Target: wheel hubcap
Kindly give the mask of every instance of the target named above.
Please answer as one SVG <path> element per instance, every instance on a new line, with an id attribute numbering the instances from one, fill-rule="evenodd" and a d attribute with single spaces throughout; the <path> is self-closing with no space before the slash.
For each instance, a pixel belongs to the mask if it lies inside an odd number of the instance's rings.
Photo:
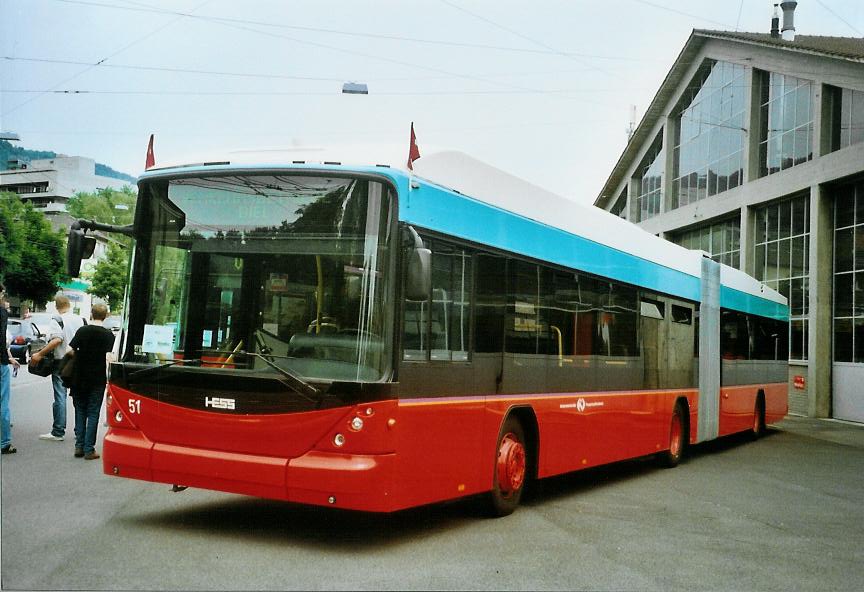
<path id="1" fill-rule="evenodd" d="M 521 488 L 524 482 L 526 466 L 525 448 L 512 433 L 508 433 L 502 439 L 497 458 L 497 473 L 499 489 L 503 496 L 508 497 Z"/>

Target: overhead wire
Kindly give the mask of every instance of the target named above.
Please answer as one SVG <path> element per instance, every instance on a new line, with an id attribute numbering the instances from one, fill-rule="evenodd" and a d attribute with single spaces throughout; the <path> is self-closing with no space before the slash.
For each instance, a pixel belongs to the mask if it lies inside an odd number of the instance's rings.
<path id="1" fill-rule="evenodd" d="M 119 54 L 160 32 L 184 17 L 179 17 L 134 40 L 82 70 L 58 83 L 51 87 L 52 90 L 70 81 L 75 79 Z M 13 107 L 4 114 L 8 116 L 11 112 L 12 113 L 38 99 L 42 94 L 35 96 L 20 104 Z M 212 0 L 205 0 L 193 9 L 194 12 L 207 4 Z"/>
<path id="2" fill-rule="evenodd" d="M 647 6 L 695 19 L 699 21 L 707 22 L 728 28 L 726 29 L 728 30 L 733 28 L 730 24 L 707 18 L 703 15 L 690 13 L 683 11 L 647 0 L 630 0 L 632 1 Z"/>
<path id="3" fill-rule="evenodd" d="M 833 10 L 821 0 L 816 0 L 818 4 L 828 12 L 845 24 L 851 29 L 859 36 L 864 36 L 864 33 L 856 27 L 850 23 L 844 18 L 839 14 Z"/>
<path id="4" fill-rule="evenodd" d="M 397 35 L 341 30 L 270 22 L 208 15 L 199 15 L 173 10 L 161 9 L 135 2 L 125 2 L 139 7 L 110 5 L 90 0 L 53 0 L 57 2 L 92 6 L 112 9 L 148 12 L 156 14 L 175 15 L 183 16 L 192 20 L 207 21 L 217 21 L 229 23 L 261 26 L 361 38 L 395 41 L 465 48 L 523 53 L 566 56 L 605 60 L 642 61 L 645 58 L 564 51 L 553 48 L 535 49 L 444 40 L 419 38 Z"/>
<path id="5" fill-rule="evenodd" d="M 102 68 L 174 73 L 250 78 L 332 82 L 344 82 L 344 77 L 321 77 L 280 74 L 209 70 L 163 66 L 152 66 L 132 64 L 100 63 L 97 67 Z M 1 60 L 64 65 L 77 65 L 92 66 L 92 62 L 64 59 L 35 57 L 13 56 L 0 56 Z M 580 69 L 558 70 L 488 73 L 480 75 L 486 77 L 547 76 L 551 75 L 584 72 L 586 69 Z M 399 82 L 448 79 L 452 76 L 435 76 L 431 77 L 373 77 L 366 79 L 370 82 Z"/>
<path id="6" fill-rule="evenodd" d="M 555 48 L 544 42 L 532 38 L 520 32 L 500 24 L 484 16 L 457 5 L 449 0 L 438 0 L 442 3 L 456 10 L 469 15 L 488 24 L 545 49 L 556 55 L 585 64 L 582 60 L 576 56 L 570 55 Z M 608 70 L 598 67 L 591 68 L 605 73 L 610 74 Z"/>

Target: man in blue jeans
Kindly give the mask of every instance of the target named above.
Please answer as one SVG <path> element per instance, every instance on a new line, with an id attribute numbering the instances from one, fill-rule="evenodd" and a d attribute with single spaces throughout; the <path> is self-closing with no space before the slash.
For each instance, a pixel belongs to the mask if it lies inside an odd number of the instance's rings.
<path id="1" fill-rule="evenodd" d="M 11 418 L 10 405 L 12 373 L 10 367 L 17 369 L 19 364 L 9 350 L 6 340 L 8 316 L 5 287 L 0 283 L 0 341 L 0 378 L 0 425 L 0 454 L 11 454 L 18 451 L 11 443 Z"/>
<path id="2" fill-rule="evenodd" d="M 60 442 L 64 440 L 67 422 L 67 389 L 64 385 L 58 369 L 59 360 L 63 358 L 75 333 L 84 324 L 84 320 L 79 316 L 72 313 L 70 300 L 64 294 L 58 294 L 55 298 L 55 305 L 58 315 L 52 320 L 49 331 L 49 342 L 38 352 L 31 355 L 31 361 L 36 364 L 43 357 L 51 354 L 54 358 L 55 369 L 51 376 L 54 396 L 54 401 L 52 406 L 53 422 L 51 431 L 38 437 L 43 440 Z"/>
<path id="3" fill-rule="evenodd" d="M 106 386 L 106 366 L 115 341 L 113 332 L 102 325 L 109 311 L 104 303 L 94 303 L 91 309 L 91 323 L 79 329 L 70 342 L 70 346 L 74 352 L 75 364 L 71 392 L 75 409 L 75 457 L 93 460 L 100 458 L 95 448 L 99 418 Z"/>

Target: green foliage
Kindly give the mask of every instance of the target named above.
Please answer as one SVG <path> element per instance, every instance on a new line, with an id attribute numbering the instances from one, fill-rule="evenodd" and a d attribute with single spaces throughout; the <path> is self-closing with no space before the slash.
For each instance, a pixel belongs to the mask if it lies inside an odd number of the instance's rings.
<path id="1" fill-rule="evenodd" d="M 127 280 L 128 258 L 128 250 L 115 243 L 111 243 L 108 248 L 106 257 L 98 262 L 95 268 L 88 293 L 103 299 L 108 303 L 113 313 L 117 313 L 121 310 L 123 303 L 123 298 Z"/>
<path id="2" fill-rule="evenodd" d="M 24 299 L 36 302 L 45 302 L 54 296 L 61 281 L 66 279 L 62 271 L 64 260 L 63 234 L 53 231 L 42 213 L 35 210 L 29 203 L 24 203 L 15 193 L 5 192 L 0 194 L 0 274 L 10 293 L 15 294 Z"/>
<path id="3" fill-rule="evenodd" d="M 128 186 L 120 190 L 107 188 L 98 190 L 94 193 L 77 193 L 67 203 L 67 210 L 71 216 L 119 226 L 129 225 L 133 222 L 137 196 L 134 190 Z M 92 285 L 87 292 L 107 301 L 114 313 L 119 312 L 123 304 L 123 298 L 127 280 L 127 275 L 130 239 L 125 236 L 115 234 L 110 237 L 113 242 L 109 246 L 105 257 L 96 263 L 91 280 Z"/>
<path id="4" fill-rule="evenodd" d="M 127 225 L 133 223 L 137 194 L 131 187 L 126 186 L 119 190 L 107 188 L 99 189 L 94 193 L 78 192 L 67 201 L 67 211 L 72 217 L 86 219 L 108 224 L 121 225 Z"/>
<path id="5" fill-rule="evenodd" d="M 22 253 L 24 248 L 24 236 L 22 226 L 16 221 L 20 215 L 21 202 L 15 193 L 2 192 L 0 196 L 0 281 L 11 270 L 17 269 L 20 265 Z"/>

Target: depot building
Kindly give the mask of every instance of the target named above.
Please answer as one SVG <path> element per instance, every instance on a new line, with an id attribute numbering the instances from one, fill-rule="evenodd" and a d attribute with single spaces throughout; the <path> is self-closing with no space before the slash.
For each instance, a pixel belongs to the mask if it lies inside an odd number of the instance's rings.
<path id="1" fill-rule="evenodd" d="M 864 263 L 864 39 L 794 34 L 794 2 L 784 2 L 783 29 L 759 34 L 694 29 L 607 180 L 594 205 L 623 217 L 650 232 L 686 247 L 705 251 L 714 259 L 745 271 L 789 298 L 789 411 L 794 414 L 864 422 Z"/>

